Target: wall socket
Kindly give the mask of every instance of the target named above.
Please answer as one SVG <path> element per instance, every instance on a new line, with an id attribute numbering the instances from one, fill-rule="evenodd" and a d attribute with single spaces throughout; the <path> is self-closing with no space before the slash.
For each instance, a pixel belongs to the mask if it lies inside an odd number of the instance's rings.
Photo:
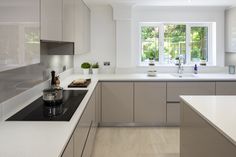
<path id="1" fill-rule="evenodd" d="M 110 62 L 108 61 L 106 61 L 102 64 L 105 66 L 110 66 Z"/>

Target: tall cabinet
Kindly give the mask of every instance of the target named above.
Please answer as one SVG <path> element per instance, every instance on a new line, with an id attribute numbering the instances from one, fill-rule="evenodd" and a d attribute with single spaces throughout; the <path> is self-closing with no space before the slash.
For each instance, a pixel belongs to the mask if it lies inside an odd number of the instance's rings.
<path id="1" fill-rule="evenodd" d="M 236 7 L 235 7 L 233 8 L 232 8 L 228 10 L 226 10 L 225 18 L 226 22 L 225 21 L 226 25 L 226 52 L 235 52 L 236 54 L 236 19 L 235 21 L 236 13 Z"/>

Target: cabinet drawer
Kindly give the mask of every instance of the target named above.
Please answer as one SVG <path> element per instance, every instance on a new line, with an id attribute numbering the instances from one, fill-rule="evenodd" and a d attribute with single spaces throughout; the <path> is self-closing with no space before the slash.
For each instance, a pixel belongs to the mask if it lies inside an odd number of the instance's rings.
<path id="1" fill-rule="evenodd" d="M 167 103 L 167 125 L 170 126 L 175 125 L 173 126 L 180 125 L 180 103 Z"/>
<path id="2" fill-rule="evenodd" d="M 236 95 L 236 82 L 216 82 L 216 95 Z"/>
<path id="3" fill-rule="evenodd" d="M 167 84 L 167 102 L 180 102 L 180 100 L 179 96 L 182 95 L 215 95 L 215 82 L 170 82 L 168 83 Z"/>

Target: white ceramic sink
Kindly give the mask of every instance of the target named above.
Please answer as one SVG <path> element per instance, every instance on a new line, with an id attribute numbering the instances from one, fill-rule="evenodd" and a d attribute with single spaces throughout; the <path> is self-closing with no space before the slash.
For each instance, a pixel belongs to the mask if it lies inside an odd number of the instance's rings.
<path id="1" fill-rule="evenodd" d="M 187 73 L 180 74 L 176 73 L 174 74 L 172 74 L 170 75 L 175 77 L 182 78 L 194 78 L 197 76 L 195 74 Z"/>

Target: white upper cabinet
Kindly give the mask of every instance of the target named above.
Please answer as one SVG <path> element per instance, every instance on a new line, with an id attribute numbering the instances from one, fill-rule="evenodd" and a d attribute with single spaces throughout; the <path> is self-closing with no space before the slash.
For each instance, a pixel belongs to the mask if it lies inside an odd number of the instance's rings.
<path id="1" fill-rule="evenodd" d="M 236 54 L 236 19 L 235 21 L 236 13 L 236 8 L 233 8 L 226 11 L 226 52 L 235 52 Z"/>
<path id="2" fill-rule="evenodd" d="M 41 40 L 45 40 L 60 41 L 62 40 L 62 15 L 63 1 L 61 0 L 41 0 Z"/>
<path id="3" fill-rule="evenodd" d="M 75 38 L 74 39 L 75 21 L 75 0 L 63 0 L 63 25 L 62 36 L 62 40 L 65 41 L 74 42 Z"/>
<path id="4" fill-rule="evenodd" d="M 88 53 L 90 50 L 90 10 L 85 3 L 81 0 L 75 0 L 75 54 L 79 54 Z"/>
<path id="5" fill-rule="evenodd" d="M 85 3 L 81 0 L 41 0 L 41 40 L 62 41 L 71 42 L 75 42 L 75 54 L 80 54 L 90 52 L 90 10 Z"/>

